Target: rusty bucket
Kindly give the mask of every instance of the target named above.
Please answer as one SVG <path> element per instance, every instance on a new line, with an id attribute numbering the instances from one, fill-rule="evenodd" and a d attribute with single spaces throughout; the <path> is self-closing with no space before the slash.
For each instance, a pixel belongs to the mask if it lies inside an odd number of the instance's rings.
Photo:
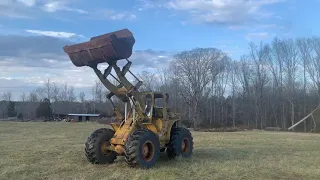
<path id="1" fill-rule="evenodd" d="M 133 47 L 135 40 L 132 33 L 127 29 L 123 29 L 121 30 L 105 34 L 99 36 L 93 37 L 89 41 L 77 44 L 64 46 L 63 49 L 68 55 L 73 64 L 78 67 L 85 66 L 94 66 L 100 63 L 106 62 L 109 63 L 119 60 L 129 58 L 132 54 Z"/>

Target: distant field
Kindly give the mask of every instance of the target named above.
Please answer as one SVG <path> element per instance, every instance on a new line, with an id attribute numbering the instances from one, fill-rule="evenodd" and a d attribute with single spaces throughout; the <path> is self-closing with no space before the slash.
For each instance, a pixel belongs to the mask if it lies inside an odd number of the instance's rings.
<path id="1" fill-rule="evenodd" d="M 180 159 L 169 161 L 164 153 L 154 168 L 147 170 L 128 168 L 123 158 L 118 158 L 115 164 L 109 165 L 92 165 L 87 162 L 83 153 L 84 141 L 91 132 L 104 125 L 89 123 L 68 123 L 0 122 L 0 179 L 28 179 L 32 180 L 43 179 L 105 179 L 109 180 L 116 179 L 122 180 L 127 179 L 137 179 L 141 180 L 154 179 L 158 180 L 172 179 L 176 180 L 193 179 L 197 180 L 206 179 L 250 179 L 254 180 L 271 179 L 286 179 L 290 180 L 313 179 L 320 179 L 320 135 L 314 134 L 309 134 L 269 132 L 237 132 L 231 133 L 193 132 L 195 145 L 194 154 L 191 159 Z"/>

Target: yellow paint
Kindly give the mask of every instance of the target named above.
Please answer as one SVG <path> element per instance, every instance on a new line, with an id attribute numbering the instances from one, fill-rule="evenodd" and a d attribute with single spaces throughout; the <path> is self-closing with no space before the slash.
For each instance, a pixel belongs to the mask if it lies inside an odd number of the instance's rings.
<path id="1" fill-rule="evenodd" d="M 163 123 L 162 125 L 163 120 L 161 119 L 156 119 L 155 121 L 155 125 L 158 131 L 160 131 L 162 128 Z"/>
<path id="2" fill-rule="evenodd" d="M 114 123 L 110 123 L 110 124 L 115 132 L 119 129 L 119 125 Z"/>
<path id="3" fill-rule="evenodd" d="M 111 144 L 117 145 L 121 144 L 119 145 L 124 145 L 124 140 L 126 139 L 125 137 L 127 136 L 125 136 L 128 132 L 129 127 L 130 129 L 130 125 L 126 124 L 124 124 L 120 127 L 117 127 L 117 130 L 115 132 L 114 138 L 111 139 Z"/>
<path id="4" fill-rule="evenodd" d="M 118 153 L 116 154 L 123 155 L 125 150 L 124 149 L 123 145 L 118 145 L 116 146 L 115 146 L 114 150 Z"/>
<path id="5" fill-rule="evenodd" d="M 150 123 L 143 123 L 144 126 L 148 129 L 157 134 L 158 132 L 158 131 L 154 124 Z"/>
<path id="6" fill-rule="evenodd" d="M 110 141 L 111 144 L 116 145 L 124 145 L 123 138 L 112 138 Z"/>

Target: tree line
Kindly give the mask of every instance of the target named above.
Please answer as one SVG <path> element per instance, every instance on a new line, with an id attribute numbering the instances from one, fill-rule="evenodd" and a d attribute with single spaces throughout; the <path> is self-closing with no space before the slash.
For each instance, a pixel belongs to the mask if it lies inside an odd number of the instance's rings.
<path id="1" fill-rule="evenodd" d="M 27 93 L 23 92 L 15 103 L 12 99 L 12 94 L 10 91 L 2 94 L 0 97 L 0 119 L 2 118 L 18 116 L 30 119 L 40 118 L 44 118 L 48 120 L 54 120 L 54 114 L 83 113 L 91 113 L 102 114 L 108 116 L 112 113 L 111 105 L 107 102 L 106 95 L 108 92 L 103 86 L 100 81 L 96 80 L 94 85 L 91 89 L 91 94 L 86 94 L 85 92 L 81 92 L 78 94 L 75 93 L 75 88 L 67 84 L 58 84 L 47 79 L 43 86 L 35 89 Z"/>
<path id="2" fill-rule="evenodd" d="M 143 86 L 139 90 L 168 92 L 170 96 L 170 107 L 181 114 L 184 124 L 193 127 L 210 127 L 241 126 L 250 128 L 263 129 L 267 127 L 280 127 L 285 129 L 294 124 L 309 113 L 319 105 L 320 99 L 320 37 L 311 37 L 309 38 L 285 39 L 275 38 L 269 43 L 250 43 L 248 53 L 243 55 L 238 59 L 232 59 L 228 54 L 217 48 L 196 48 L 176 54 L 167 68 L 154 72 L 144 71 L 138 75 L 143 82 Z M 82 92 L 76 96 L 73 88 L 65 84 L 61 86 L 47 81 L 43 87 L 26 94 L 21 95 L 21 101 L 40 101 L 45 98 L 49 99 L 53 102 L 62 102 L 71 104 L 77 101 L 82 106 L 81 112 L 88 112 L 89 104 L 92 110 L 98 107 L 96 103 L 107 104 L 106 108 L 112 108 L 106 98 L 107 91 L 99 81 L 93 86 L 90 100 L 86 100 L 87 93 Z M 301 125 L 297 126 L 295 130 L 308 131 L 313 128 L 315 123 L 311 121 L 306 121 Z M 3 99 L 8 101 L 9 95 L 5 92 Z"/>
<path id="3" fill-rule="evenodd" d="M 275 38 L 269 43 L 249 43 L 249 53 L 242 55 L 239 60 L 233 60 L 224 52 L 215 48 L 196 48 L 189 51 L 184 51 L 177 54 L 169 67 L 161 72 L 154 73 L 144 72 L 141 77 L 144 82 L 144 90 L 170 91 L 172 102 L 171 106 L 181 113 L 183 118 L 189 122 L 192 127 L 199 127 L 244 126 L 249 128 L 264 129 L 267 127 L 279 127 L 286 129 L 301 119 L 319 106 L 320 86 L 320 37 L 311 37 L 309 38 L 285 39 Z M 316 123 L 310 120 L 296 127 L 297 130 L 308 131 L 313 128 Z"/>

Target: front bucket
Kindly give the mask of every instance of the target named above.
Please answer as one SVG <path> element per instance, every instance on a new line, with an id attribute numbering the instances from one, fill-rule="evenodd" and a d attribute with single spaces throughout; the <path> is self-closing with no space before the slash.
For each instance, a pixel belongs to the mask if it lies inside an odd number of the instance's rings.
<path id="1" fill-rule="evenodd" d="M 68 45 L 63 48 L 68 55 L 73 64 L 78 67 L 85 66 L 97 65 L 98 63 L 109 62 L 115 61 L 128 58 L 132 55 L 132 51 L 135 40 L 132 33 L 127 29 L 123 29 L 118 31 L 113 32 L 91 38 L 90 41 L 85 42 L 68 46 Z"/>

